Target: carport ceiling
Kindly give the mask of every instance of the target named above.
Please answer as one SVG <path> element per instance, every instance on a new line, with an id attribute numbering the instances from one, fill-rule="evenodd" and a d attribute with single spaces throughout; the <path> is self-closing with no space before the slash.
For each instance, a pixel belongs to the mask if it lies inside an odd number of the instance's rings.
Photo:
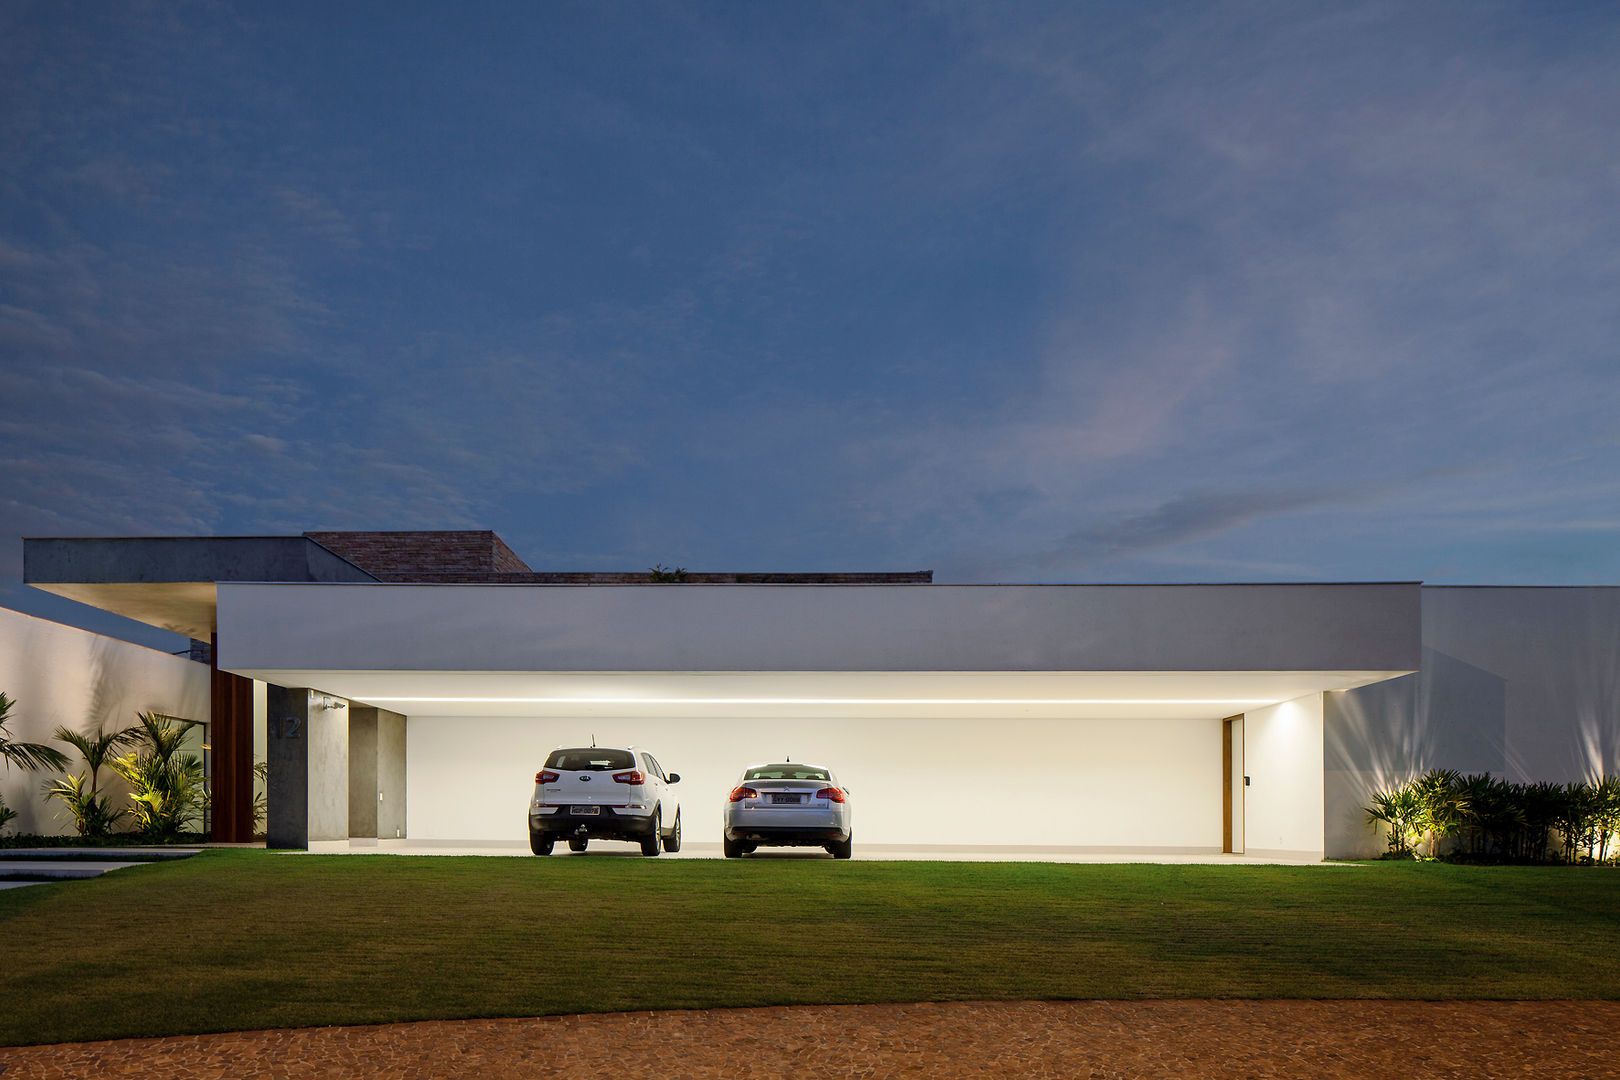
<path id="1" fill-rule="evenodd" d="M 832 716 L 884 718 L 1218 718 L 1325 690 L 1348 689 L 1408 673 L 1397 671 L 1067 673 L 1063 672 L 439 672 L 243 670 L 241 674 L 283 686 L 304 687 L 409 715 L 570 717 L 613 716 L 688 718 L 810 718 Z"/>

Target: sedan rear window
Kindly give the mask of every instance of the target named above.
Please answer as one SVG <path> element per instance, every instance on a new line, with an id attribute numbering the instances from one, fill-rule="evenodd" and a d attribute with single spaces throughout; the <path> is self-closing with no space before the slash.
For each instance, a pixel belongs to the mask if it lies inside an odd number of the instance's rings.
<path id="1" fill-rule="evenodd" d="M 746 771 L 744 780 L 804 780 L 829 781 L 828 770 L 807 766 L 797 766 L 790 764 L 757 766 Z"/>
<path id="2" fill-rule="evenodd" d="M 554 750 L 545 762 L 545 768 L 564 771 L 597 771 L 626 770 L 635 768 L 631 753 L 624 750 L 597 748 L 575 748 Z"/>

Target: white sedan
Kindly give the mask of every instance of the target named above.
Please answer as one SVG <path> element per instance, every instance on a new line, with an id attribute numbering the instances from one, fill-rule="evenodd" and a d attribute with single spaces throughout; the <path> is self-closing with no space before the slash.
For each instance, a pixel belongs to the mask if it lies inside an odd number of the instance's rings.
<path id="1" fill-rule="evenodd" d="M 745 770 L 730 793 L 724 812 L 723 849 L 726 858 L 738 858 L 763 846 L 821 846 L 835 858 L 848 859 L 852 850 L 852 814 L 849 791 L 829 768 L 806 764 L 776 763 L 751 766 Z"/>

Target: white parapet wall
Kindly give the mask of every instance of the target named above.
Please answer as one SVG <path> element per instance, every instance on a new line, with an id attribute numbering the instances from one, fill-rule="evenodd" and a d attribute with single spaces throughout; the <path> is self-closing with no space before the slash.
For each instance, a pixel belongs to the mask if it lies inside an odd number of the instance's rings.
<path id="1" fill-rule="evenodd" d="M 72 749 L 51 741 L 58 725 L 82 732 L 129 727 L 141 711 L 156 711 L 172 716 L 207 722 L 209 715 L 209 669 L 200 663 L 0 607 L 0 689 L 15 702 L 7 732 L 12 740 L 54 744 L 75 759 L 70 771 L 83 768 Z M 19 816 L 9 824 L 9 832 L 52 835 L 73 833 L 71 822 L 59 819 L 58 804 L 44 799 L 42 786 L 57 774 L 48 771 L 30 772 L 0 764 L 0 795 Z M 103 770 L 102 787 L 122 792 L 115 777 Z"/>

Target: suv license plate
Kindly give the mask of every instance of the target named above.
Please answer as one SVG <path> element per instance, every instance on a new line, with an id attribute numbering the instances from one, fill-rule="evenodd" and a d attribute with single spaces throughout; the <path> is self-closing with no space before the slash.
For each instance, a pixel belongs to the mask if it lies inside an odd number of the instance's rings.
<path id="1" fill-rule="evenodd" d="M 772 795 L 771 800 L 772 804 L 791 804 L 796 805 L 800 803 L 801 797 L 797 795 Z"/>
<path id="2" fill-rule="evenodd" d="M 573 806 L 570 813 L 575 816 L 595 816 L 599 815 L 599 807 L 593 806 Z"/>

